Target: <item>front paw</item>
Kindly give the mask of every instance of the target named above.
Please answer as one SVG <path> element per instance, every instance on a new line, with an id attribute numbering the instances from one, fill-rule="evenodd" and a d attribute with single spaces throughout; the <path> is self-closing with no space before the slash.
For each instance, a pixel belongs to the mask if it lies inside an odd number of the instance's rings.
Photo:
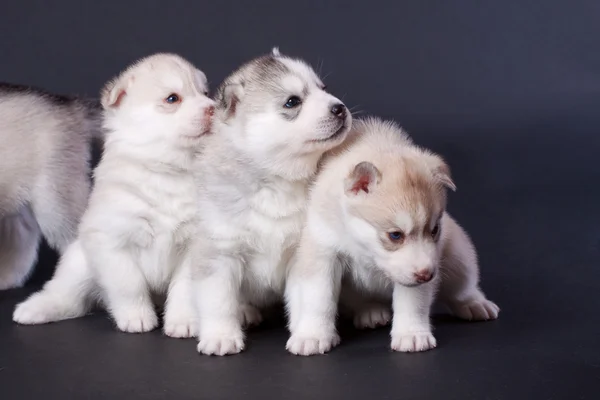
<path id="1" fill-rule="evenodd" d="M 286 345 L 286 349 L 292 354 L 306 356 L 318 354 L 324 354 L 340 343 L 340 336 L 335 332 L 321 335 L 292 335 L 289 339 Z"/>
<path id="2" fill-rule="evenodd" d="M 190 338 L 198 336 L 198 323 L 195 319 L 191 318 L 187 319 L 183 318 L 184 319 L 165 319 L 163 330 L 166 335 L 173 338 Z"/>
<path id="3" fill-rule="evenodd" d="M 263 321 L 262 315 L 259 309 L 249 304 L 242 304 L 240 307 L 239 316 L 240 322 L 242 326 L 246 328 L 253 326 L 257 326 Z"/>
<path id="4" fill-rule="evenodd" d="M 121 331 L 131 333 L 140 333 L 152 331 L 154 329 L 158 326 L 158 318 L 153 308 L 149 307 L 141 307 L 137 308 L 133 308 L 125 310 L 120 310 L 114 313 L 114 317 L 117 327 Z"/>
<path id="5" fill-rule="evenodd" d="M 356 312 L 354 316 L 354 326 L 358 329 L 375 328 L 388 325 L 391 321 L 392 315 L 390 307 L 377 303 L 372 303 L 364 306 L 361 310 Z"/>
<path id="6" fill-rule="evenodd" d="M 484 299 L 451 304 L 450 307 L 453 314 L 459 318 L 470 321 L 485 321 L 497 319 L 500 309 L 495 303 L 484 298 Z"/>
<path id="7" fill-rule="evenodd" d="M 419 352 L 429 350 L 435 348 L 437 344 L 436 340 L 432 333 L 424 331 L 426 332 L 408 332 L 396 334 L 392 334 L 391 348 L 395 351 L 406 352 Z"/>
<path id="8" fill-rule="evenodd" d="M 13 321 L 21 324 L 30 325 L 41 324 L 54 321 L 56 312 L 59 307 L 55 305 L 53 299 L 49 298 L 40 293 L 36 293 L 25 301 L 17 305 L 13 314 Z"/>
<path id="9" fill-rule="evenodd" d="M 236 334 L 226 335 L 200 335 L 200 339 L 196 350 L 201 354 L 222 356 L 240 353 L 245 348 L 243 335 L 241 332 Z"/>

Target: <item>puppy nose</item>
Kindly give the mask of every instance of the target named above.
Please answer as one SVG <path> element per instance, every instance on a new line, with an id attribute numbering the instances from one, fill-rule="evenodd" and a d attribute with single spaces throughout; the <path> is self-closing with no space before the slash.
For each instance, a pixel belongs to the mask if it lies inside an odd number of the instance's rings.
<path id="1" fill-rule="evenodd" d="M 421 270 L 414 273 L 415 278 L 418 283 L 424 283 L 428 282 L 432 280 L 434 275 L 432 271 L 430 270 Z"/>
<path id="2" fill-rule="evenodd" d="M 343 105 L 345 104 L 337 103 L 339 104 L 335 104 L 331 109 L 331 113 L 335 115 L 337 117 L 341 119 L 344 119 L 346 116 L 346 107 Z"/>
<path id="3" fill-rule="evenodd" d="M 214 114 L 215 110 L 214 106 L 210 106 L 205 109 L 205 116 L 210 117 L 212 117 Z"/>

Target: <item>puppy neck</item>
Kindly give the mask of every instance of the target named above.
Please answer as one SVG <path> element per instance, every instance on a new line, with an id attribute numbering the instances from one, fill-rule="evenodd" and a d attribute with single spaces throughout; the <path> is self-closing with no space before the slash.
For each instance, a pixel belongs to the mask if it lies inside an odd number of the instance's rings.
<path id="1" fill-rule="evenodd" d="M 279 154 L 273 154 L 268 157 L 259 157 L 254 155 L 248 151 L 244 143 L 243 125 L 240 120 L 229 123 L 221 121 L 215 121 L 215 133 L 223 143 L 220 156 L 228 160 L 233 160 L 240 165 L 241 168 L 249 168 L 265 179 L 269 179 L 269 177 L 276 177 L 291 182 L 307 182 L 313 178 L 316 174 L 319 161 L 322 155 L 320 154 L 309 153 L 304 155 L 292 155 L 283 153 Z"/>
<path id="2" fill-rule="evenodd" d="M 106 137 L 103 154 L 103 158 L 108 160 L 113 159 L 125 158 L 134 160 L 153 172 L 174 173 L 186 173 L 193 170 L 195 156 L 201 149 L 193 146 L 185 146 L 174 141 L 172 142 L 160 139 L 139 141 L 135 139 L 136 135 L 131 132 L 141 128 L 130 127 L 111 118 L 106 118 L 104 126 Z"/>

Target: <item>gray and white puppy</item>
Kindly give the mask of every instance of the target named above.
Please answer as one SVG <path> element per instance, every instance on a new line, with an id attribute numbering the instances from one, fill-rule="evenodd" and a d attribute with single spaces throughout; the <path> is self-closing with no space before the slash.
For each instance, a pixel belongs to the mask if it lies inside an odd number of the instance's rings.
<path id="1" fill-rule="evenodd" d="M 323 83 L 312 68 L 303 61 L 284 56 L 275 48 L 272 53 L 248 62 L 227 78 L 218 90 L 214 126 L 215 134 L 209 137 L 207 147 L 211 149 L 200 158 L 198 167 L 200 192 L 199 207 L 204 233 L 199 239 L 198 261 L 194 275 L 200 323 L 198 351 L 205 354 L 225 355 L 240 352 L 244 347 L 243 325 L 260 322 L 261 316 L 258 309 L 282 298 L 288 263 L 298 242 L 305 217 L 309 185 L 317 170 L 318 162 L 324 153 L 342 143 L 351 126 L 351 115 L 341 101 L 327 92 Z"/>
<path id="2" fill-rule="evenodd" d="M 92 139 L 102 137 L 99 105 L 87 100 L 52 94 L 39 89 L 5 83 L 0 83 L 0 172 L 0 290 L 22 286 L 36 264 L 38 247 L 42 234 L 52 248 L 62 253 L 75 236 L 78 223 L 86 207 L 90 190 L 90 164 Z"/>

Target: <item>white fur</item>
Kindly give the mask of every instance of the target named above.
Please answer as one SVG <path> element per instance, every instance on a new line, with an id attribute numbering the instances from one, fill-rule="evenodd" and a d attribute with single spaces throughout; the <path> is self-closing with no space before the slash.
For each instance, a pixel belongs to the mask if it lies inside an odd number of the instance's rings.
<path id="1" fill-rule="evenodd" d="M 205 96 L 207 89 L 205 76 L 185 60 L 175 55 L 157 54 L 135 64 L 106 86 L 102 99 L 105 110 L 106 144 L 102 159 L 95 172 L 95 185 L 88 207 L 79 227 L 79 236 L 61 259 L 55 276 L 42 290 L 16 308 L 13 319 L 22 324 L 35 324 L 82 316 L 87 310 L 92 296 L 97 290 L 120 330 L 127 332 L 144 332 L 156 328 L 158 321 L 151 298 L 152 293 L 168 293 L 165 309 L 164 333 L 176 337 L 190 337 L 196 333 L 196 313 L 194 309 L 191 282 L 192 257 L 188 245 L 196 230 L 196 201 L 193 162 L 200 149 L 204 134 L 209 129 L 212 101 Z M 173 93 L 179 96 L 181 102 L 170 104 L 165 101 Z"/>
<path id="2" fill-rule="evenodd" d="M 304 221 L 309 182 L 316 172 L 317 164 L 323 153 L 342 142 L 351 120 L 349 113 L 341 120 L 332 116 L 331 107 L 341 102 L 322 89 L 323 84 L 307 64 L 276 53 L 248 63 L 226 79 L 217 94 L 218 106 L 215 122 L 215 134 L 208 145 L 212 149 L 199 162 L 200 205 L 203 233 L 198 251 L 203 260 L 195 272 L 197 303 L 200 318 L 199 353 L 220 355 L 239 353 L 244 347 L 243 324 L 260 322 L 257 308 L 266 307 L 281 299 L 289 261 L 297 244 Z M 284 108 L 289 96 L 302 96 L 302 106 L 293 110 Z M 337 131 L 340 135 L 328 140 Z"/>
<path id="3" fill-rule="evenodd" d="M 286 347 L 292 354 L 305 355 L 325 353 L 341 341 L 334 326 L 339 303 L 353 314 L 355 325 L 360 328 L 373 327 L 389 323 L 391 315 L 389 307 L 393 306 L 393 315 L 391 349 L 404 352 L 423 351 L 437 346 L 429 321 L 430 308 L 439 289 L 438 297 L 460 318 L 480 320 L 497 319 L 499 308 L 486 298 L 478 286 L 478 268 L 475 250 L 467 235 L 445 211 L 445 197 L 443 187 L 454 187 L 441 158 L 415 147 L 401 130 L 393 124 L 375 120 L 358 121 L 344 148 L 329 156 L 315 183 L 309 204 L 307 221 L 295 260 L 289 274 L 286 291 L 291 336 Z M 368 190 L 348 191 L 360 178 L 352 175 L 364 161 L 373 166 L 362 171 L 376 170 L 378 174 L 370 177 Z M 406 232 L 406 241 L 400 245 L 386 242 L 389 231 Z M 434 240 L 430 234 L 442 212 L 440 239 Z M 435 278 L 424 284 L 419 278 L 422 273 L 432 273 Z"/>

